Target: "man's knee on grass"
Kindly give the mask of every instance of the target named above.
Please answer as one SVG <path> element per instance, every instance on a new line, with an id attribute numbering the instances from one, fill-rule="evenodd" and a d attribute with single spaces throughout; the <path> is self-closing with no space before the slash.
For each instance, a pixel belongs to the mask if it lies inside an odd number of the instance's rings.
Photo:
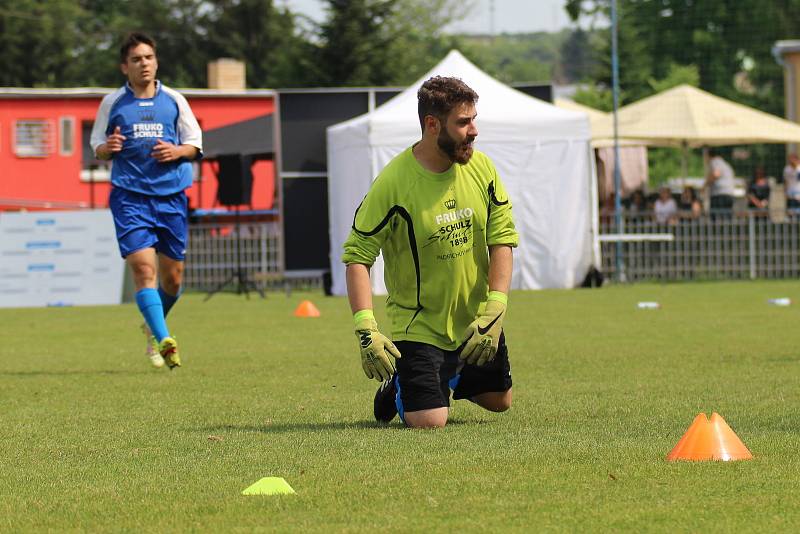
<path id="1" fill-rule="evenodd" d="M 449 411 L 447 407 L 438 408 L 409 412 L 405 412 L 403 419 L 406 425 L 410 428 L 417 428 L 426 429 L 441 428 L 445 426 L 447 422 Z"/>
<path id="2" fill-rule="evenodd" d="M 506 412 L 511 406 L 513 397 L 511 387 L 509 389 L 503 392 L 489 392 L 480 394 L 473 396 L 470 400 L 487 410 L 494 412 Z"/>

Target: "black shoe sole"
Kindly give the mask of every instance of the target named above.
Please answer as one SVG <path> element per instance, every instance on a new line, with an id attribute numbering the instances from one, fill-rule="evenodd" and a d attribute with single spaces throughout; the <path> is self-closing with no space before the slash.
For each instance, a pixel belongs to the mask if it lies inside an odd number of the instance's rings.
<path id="1" fill-rule="evenodd" d="M 383 423 L 390 423 L 398 413 L 395 400 L 396 398 L 397 390 L 395 386 L 394 377 L 391 378 L 389 386 L 385 382 L 377 389 L 374 399 L 374 416 L 376 421 Z"/>

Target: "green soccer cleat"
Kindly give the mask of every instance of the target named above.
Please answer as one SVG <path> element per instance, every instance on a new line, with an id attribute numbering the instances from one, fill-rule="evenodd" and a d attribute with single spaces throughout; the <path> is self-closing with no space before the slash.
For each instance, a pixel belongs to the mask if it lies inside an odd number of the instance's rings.
<path id="1" fill-rule="evenodd" d="M 170 337 L 166 337 L 161 340 L 159 347 L 159 351 L 166 364 L 170 370 L 181 366 L 180 358 L 177 343 L 175 339 Z"/>
<path id="2" fill-rule="evenodd" d="M 142 323 L 141 329 L 146 338 L 146 349 L 145 353 L 154 368 L 159 368 L 163 367 L 165 362 L 159 351 L 159 345 L 146 323 Z"/>

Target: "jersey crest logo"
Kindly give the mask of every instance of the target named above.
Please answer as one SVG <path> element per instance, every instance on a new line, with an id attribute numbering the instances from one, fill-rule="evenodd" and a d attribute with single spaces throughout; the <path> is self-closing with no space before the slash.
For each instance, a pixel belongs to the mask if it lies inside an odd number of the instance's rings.
<path id="1" fill-rule="evenodd" d="M 455 209 L 456 205 L 456 200 L 454 199 L 449 199 L 444 202 L 445 207 L 450 210 Z"/>
<path id="2" fill-rule="evenodd" d="M 155 113 L 149 110 L 147 111 L 142 110 L 139 114 L 140 116 L 140 120 L 143 121 L 147 122 L 151 122 L 155 120 Z"/>

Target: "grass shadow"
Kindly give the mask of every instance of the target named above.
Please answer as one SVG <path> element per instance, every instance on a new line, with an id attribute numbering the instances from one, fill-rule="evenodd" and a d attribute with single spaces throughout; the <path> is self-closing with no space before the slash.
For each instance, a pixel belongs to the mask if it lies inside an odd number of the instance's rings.
<path id="1" fill-rule="evenodd" d="M 237 432 L 274 433 L 303 432 L 323 432 L 347 430 L 404 430 L 408 429 L 398 419 L 389 424 L 379 423 L 373 420 L 364 420 L 355 422 L 326 422 L 322 423 L 308 422 L 280 423 L 257 425 L 235 425 L 231 424 L 207 426 L 197 429 L 189 429 L 212 433 Z M 455 419 L 448 421 L 447 426 L 454 426 L 468 424 L 470 422 Z M 481 421 L 475 424 L 482 424 Z"/>

